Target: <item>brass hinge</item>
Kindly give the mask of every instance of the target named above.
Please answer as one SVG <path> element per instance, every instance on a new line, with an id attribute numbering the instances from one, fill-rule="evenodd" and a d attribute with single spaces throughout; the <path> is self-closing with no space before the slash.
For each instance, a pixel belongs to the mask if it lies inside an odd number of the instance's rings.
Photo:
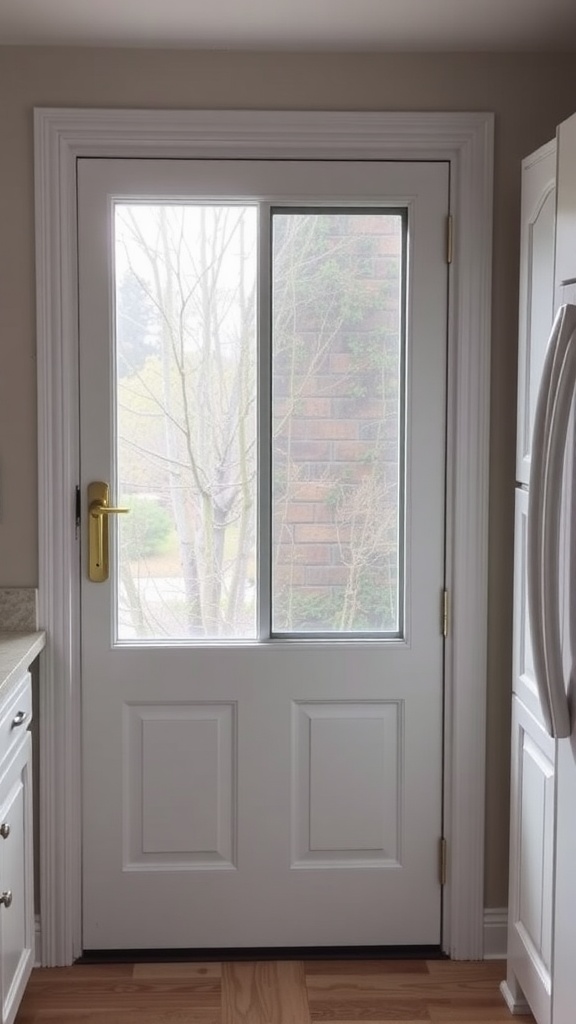
<path id="1" fill-rule="evenodd" d="M 453 215 L 449 214 L 447 218 L 446 252 L 446 261 L 449 266 L 453 261 Z"/>
<path id="2" fill-rule="evenodd" d="M 442 886 L 446 885 L 447 877 L 447 841 L 444 837 L 440 838 L 439 859 L 439 873 L 440 885 Z"/>
<path id="3" fill-rule="evenodd" d="M 446 638 L 448 634 L 449 620 L 449 595 L 447 589 L 442 590 L 441 609 L 441 633 L 444 638 Z"/>

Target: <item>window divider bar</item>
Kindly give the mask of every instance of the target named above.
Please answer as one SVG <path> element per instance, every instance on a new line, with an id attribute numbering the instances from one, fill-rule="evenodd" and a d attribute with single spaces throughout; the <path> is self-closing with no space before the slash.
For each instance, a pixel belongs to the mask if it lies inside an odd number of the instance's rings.
<path id="1" fill-rule="evenodd" d="M 271 569 L 271 527 L 272 505 L 271 486 L 272 398 L 271 393 L 272 271 L 271 206 L 267 203 L 259 203 L 258 280 L 258 408 L 257 425 L 258 477 L 257 500 L 258 504 L 257 527 L 257 566 L 256 570 L 258 633 L 259 640 L 268 640 L 271 635 Z"/>

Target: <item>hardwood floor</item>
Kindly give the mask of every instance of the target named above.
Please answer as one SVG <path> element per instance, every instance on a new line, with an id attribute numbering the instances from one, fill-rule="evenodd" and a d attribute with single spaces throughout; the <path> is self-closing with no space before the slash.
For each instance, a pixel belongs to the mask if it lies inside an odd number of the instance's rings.
<path id="1" fill-rule="evenodd" d="M 523 1024 L 533 1024 L 532 1016 L 510 1016 L 497 987 L 505 972 L 504 962 L 467 963 L 446 961 L 390 960 L 342 961 L 274 961 L 213 963 L 182 963 L 89 965 L 34 970 L 15 1024 L 42 1024 L 48 1022 L 67 1024 L 294 1024 L 371 1022 L 375 1024 Z"/>

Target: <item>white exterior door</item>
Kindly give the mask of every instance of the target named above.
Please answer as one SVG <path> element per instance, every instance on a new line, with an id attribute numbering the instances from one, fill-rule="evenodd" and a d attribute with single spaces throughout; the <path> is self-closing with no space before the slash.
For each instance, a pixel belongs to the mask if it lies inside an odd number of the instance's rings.
<path id="1" fill-rule="evenodd" d="M 82 626 L 84 948 L 310 946 L 440 943 L 439 839 L 441 834 L 442 671 L 441 596 L 444 574 L 447 163 L 80 160 L 79 165 L 79 282 L 83 557 Z M 129 514 L 107 515 L 88 487 L 96 482 L 110 483 L 109 505 L 130 507 Z"/>

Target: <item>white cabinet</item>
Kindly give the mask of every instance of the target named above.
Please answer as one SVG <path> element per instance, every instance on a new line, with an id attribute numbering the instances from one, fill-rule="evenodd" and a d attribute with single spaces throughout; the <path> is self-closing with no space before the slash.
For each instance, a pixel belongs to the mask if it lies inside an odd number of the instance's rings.
<path id="1" fill-rule="evenodd" d="M 503 991 L 510 1008 L 519 1012 L 530 1007 L 539 1024 L 550 1024 L 552 1011 L 552 954 L 555 804 L 556 794 L 556 744 L 543 727 L 533 664 L 527 601 L 527 535 L 528 489 L 531 460 L 531 443 L 538 389 L 555 310 L 556 144 L 554 140 L 523 161 L 519 330 L 517 477 L 515 528 L 512 741 L 510 879 L 508 917 L 508 969 Z"/>
<path id="2" fill-rule="evenodd" d="M 30 675 L 26 674 L 0 698 L 0 1024 L 12 1024 L 34 961 L 34 921 L 33 886 L 31 737 L 28 729 L 32 714 Z"/>
<path id="3" fill-rule="evenodd" d="M 529 1004 L 538 1024 L 550 1024 L 552 987 L 552 908 L 553 902 L 556 759 L 556 745 L 541 723 L 540 706 L 534 675 L 527 605 L 526 576 L 528 490 L 518 488 L 516 492 L 513 670 L 511 789 L 510 880 L 509 888 L 507 981 L 503 991 L 510 1007 L 519 1012 Z"/>
<path id="4" fill-rule="evenodd" d="M 559 125 L 557 136 L 558 142 L 558 185 L 557 218 L 556 271 L 555 277 L 557 293 L 557 300 L 561 301 L 560 289 L 576 283 L 576 114 Z"/>
<path id="5" fill-rule="evenodd" d="M 560 125 L 557 135 L 556 199 L 554 212 L 554 143 L 524 161 L 523 178 L 519 374 L 518 440 L 515 559 L 511 838 L 507 978 L 501 989 L 514 1013 L 530 1008 L 538 1024 L 569 1024 L 575 1019 L 576 975 L 576 725 L 576 679 L 573 668 L 576 656 L 576 536 L 574 525 L 576 470 L 575 416 L 573 412 L 566 445 L 563 486 L 547 492 L 556 506 L 544 525 L 555 529 L 554 511 L 560 510 L 559 553 L 545 540 L 535 553 L 546 558 L 548 567 L 557 557 L 559 577 L 559 639 L 572 723 L 572 736 L 566 737 L 565 723 L 559 728 L 560 737 L 554 740 L 543 726 L 534 673 L 526 597 L 526 537 L 531 438 L 537 390 L 542 370 L 551 305 L 554 312 L 563 304 L 576 304 L 576 115 Z M 561 347 L 555 349 L 544 410 L 548 426 L 562 403 L 555 385 L 572 365 Z M 544 663 L 554 668 L 554 636 L 551 649 L 544 651 Z M 573 311 L 564 309 L 561 324 L 571 330 Z M 552 600 L 541 625 L 557 613 Z M 560 454 L 548 441 L 547 458 Z M 534 535 L 539 545 L 538 523 Z"/>

